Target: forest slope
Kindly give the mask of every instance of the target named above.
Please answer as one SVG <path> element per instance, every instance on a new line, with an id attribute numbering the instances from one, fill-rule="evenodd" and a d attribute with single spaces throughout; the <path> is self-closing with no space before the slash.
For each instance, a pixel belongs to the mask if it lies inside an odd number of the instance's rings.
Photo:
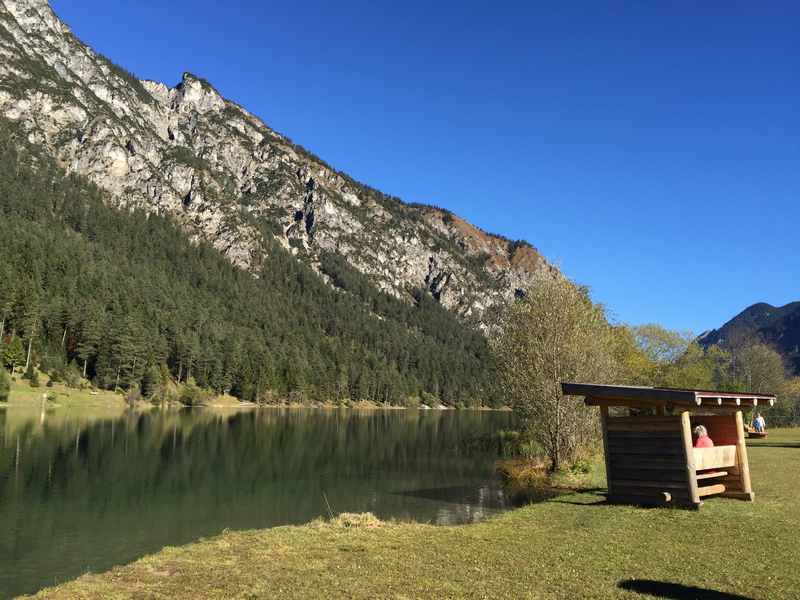
<path id="1" fill-rule="evenodd" d="M 339 256 L 322 254 L 321 268 L 332 285 L 274 241 L 266 247 L 255 276 L 235 266 L 210 244 L 190 241 L 172 219 L 140 209 L 121 211 L 107 205 L 107 193 L 77 175 L 66 176 L 39 145 L 27 142 L 18 124 L 0 120 L 0 352 L 6 360 L 31 344 L 33 362 L 51 370 L 72 362 L 100 387 L 149 387 L 168 377 L 182 382 L 192 377 L 199 385 L 248 400 L 296 399 L 342 402 L 348 399 L 406 404 L 428 394 L 449 404 L 476 404 L 491 400 L 492 363 L 485 338 L 435 301 L 426 290 L 417 290 L 410 304 L 381 291 Z"/>

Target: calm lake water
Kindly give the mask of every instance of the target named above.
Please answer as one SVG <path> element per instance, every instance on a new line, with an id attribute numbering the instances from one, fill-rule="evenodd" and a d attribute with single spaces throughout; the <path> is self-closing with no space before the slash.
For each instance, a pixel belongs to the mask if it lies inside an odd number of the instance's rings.
<path id="1" fill-rule="evenodd" d="M 508 502 L 492 473 L 498 453 L 495 432 L 512 425 L 512 414 L 499 412 L 447 411 L 368 411 L 277 409 L 225 412 L 200 409 L 116 416 L 76 415 L 63 410 L 44 413 L 10 408 L 0 411 L 0 597 L 5 598 L 130 561 L 168 545 L 179 545 L 229 529 L 255 528 L 305 522 L 327 514 L 323 492 L 335 513 L 371 511 L 380 517 L 446 524 L 463 523 L 483 519 L 506 507 Z"/>

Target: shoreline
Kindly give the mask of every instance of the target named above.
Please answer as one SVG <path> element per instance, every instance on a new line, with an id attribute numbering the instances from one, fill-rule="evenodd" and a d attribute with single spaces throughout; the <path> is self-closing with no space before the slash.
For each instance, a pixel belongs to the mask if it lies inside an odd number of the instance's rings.
<path id="1" fill-rule="evenodd" d="M 51 387 L 42 386 L 34 388 L 24 381 L 14 380 L 8 402 L 0 402 L 0 409 L 19 408 L 53 410 L 67 409 L 130 410 L 137 411 L 204 408 L 218 410 L 286 409 L 353 410 L 384 410 L 388 411 L 403 410 L 416 410 L 422 412 L 467 411 L 485 412 L 512 411 L 509 407 L 494 408 L 486 406 L 461 408 L 442 405 L 437 407 L 388 405 L 364 400 L 337 404 L 333 403 L 314 402 L 258 403 L 240 400 L 228 395 L 219 395 L 207 403 L 194 406 L 175 402 L 155 404 L 143 399 L 130 406 L 121 393 L 107 390 L 92 390 L 68 388 L 62 384 L 56 384 Z M 54 396 L 53 400 L 46 399 L 47 396 Z"/>

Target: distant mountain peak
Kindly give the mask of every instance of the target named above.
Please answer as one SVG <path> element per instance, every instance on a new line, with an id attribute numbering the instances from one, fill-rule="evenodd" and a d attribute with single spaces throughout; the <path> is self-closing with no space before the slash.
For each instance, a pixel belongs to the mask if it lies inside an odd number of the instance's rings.
<path id="1" fill-rule="evenodd" d="M 697 341 L 704 347 L 715 345 L 726 347 L 735 347 L 755 342 L 766 343 L 778 350 L 794 367 L 800 373 L 800 301 L 777 307 L 764 302 L 755 303 L 745 309 L 718 329 L 711 330 L 698 336 Z"/>

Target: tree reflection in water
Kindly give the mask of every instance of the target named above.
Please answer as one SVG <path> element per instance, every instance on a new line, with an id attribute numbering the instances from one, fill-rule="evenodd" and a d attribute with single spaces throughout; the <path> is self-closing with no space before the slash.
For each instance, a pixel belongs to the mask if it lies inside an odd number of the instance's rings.
<path id="1" fill-rule="evenodd" d="M 228 529 L 254 528 L 305 522 L 327 514 L 323 491 L 335 513 L 371 511 L 381 517 L 440 523 L 464 523 L 487 517 L 507 505 L 501 488 L 492 481 L 497 449 L 490 441 L 497 430 L 510 428 L 513 417 L 507 413 L 459 411 L 381 411 L 270 409 L 226 412 L 194 409 L 104 416 L 8 409 L 0 411 L 0 565 L 0 596 L 32 591 L 48 584 L 129 561 L 167 545 L 178 545 Z"/>

